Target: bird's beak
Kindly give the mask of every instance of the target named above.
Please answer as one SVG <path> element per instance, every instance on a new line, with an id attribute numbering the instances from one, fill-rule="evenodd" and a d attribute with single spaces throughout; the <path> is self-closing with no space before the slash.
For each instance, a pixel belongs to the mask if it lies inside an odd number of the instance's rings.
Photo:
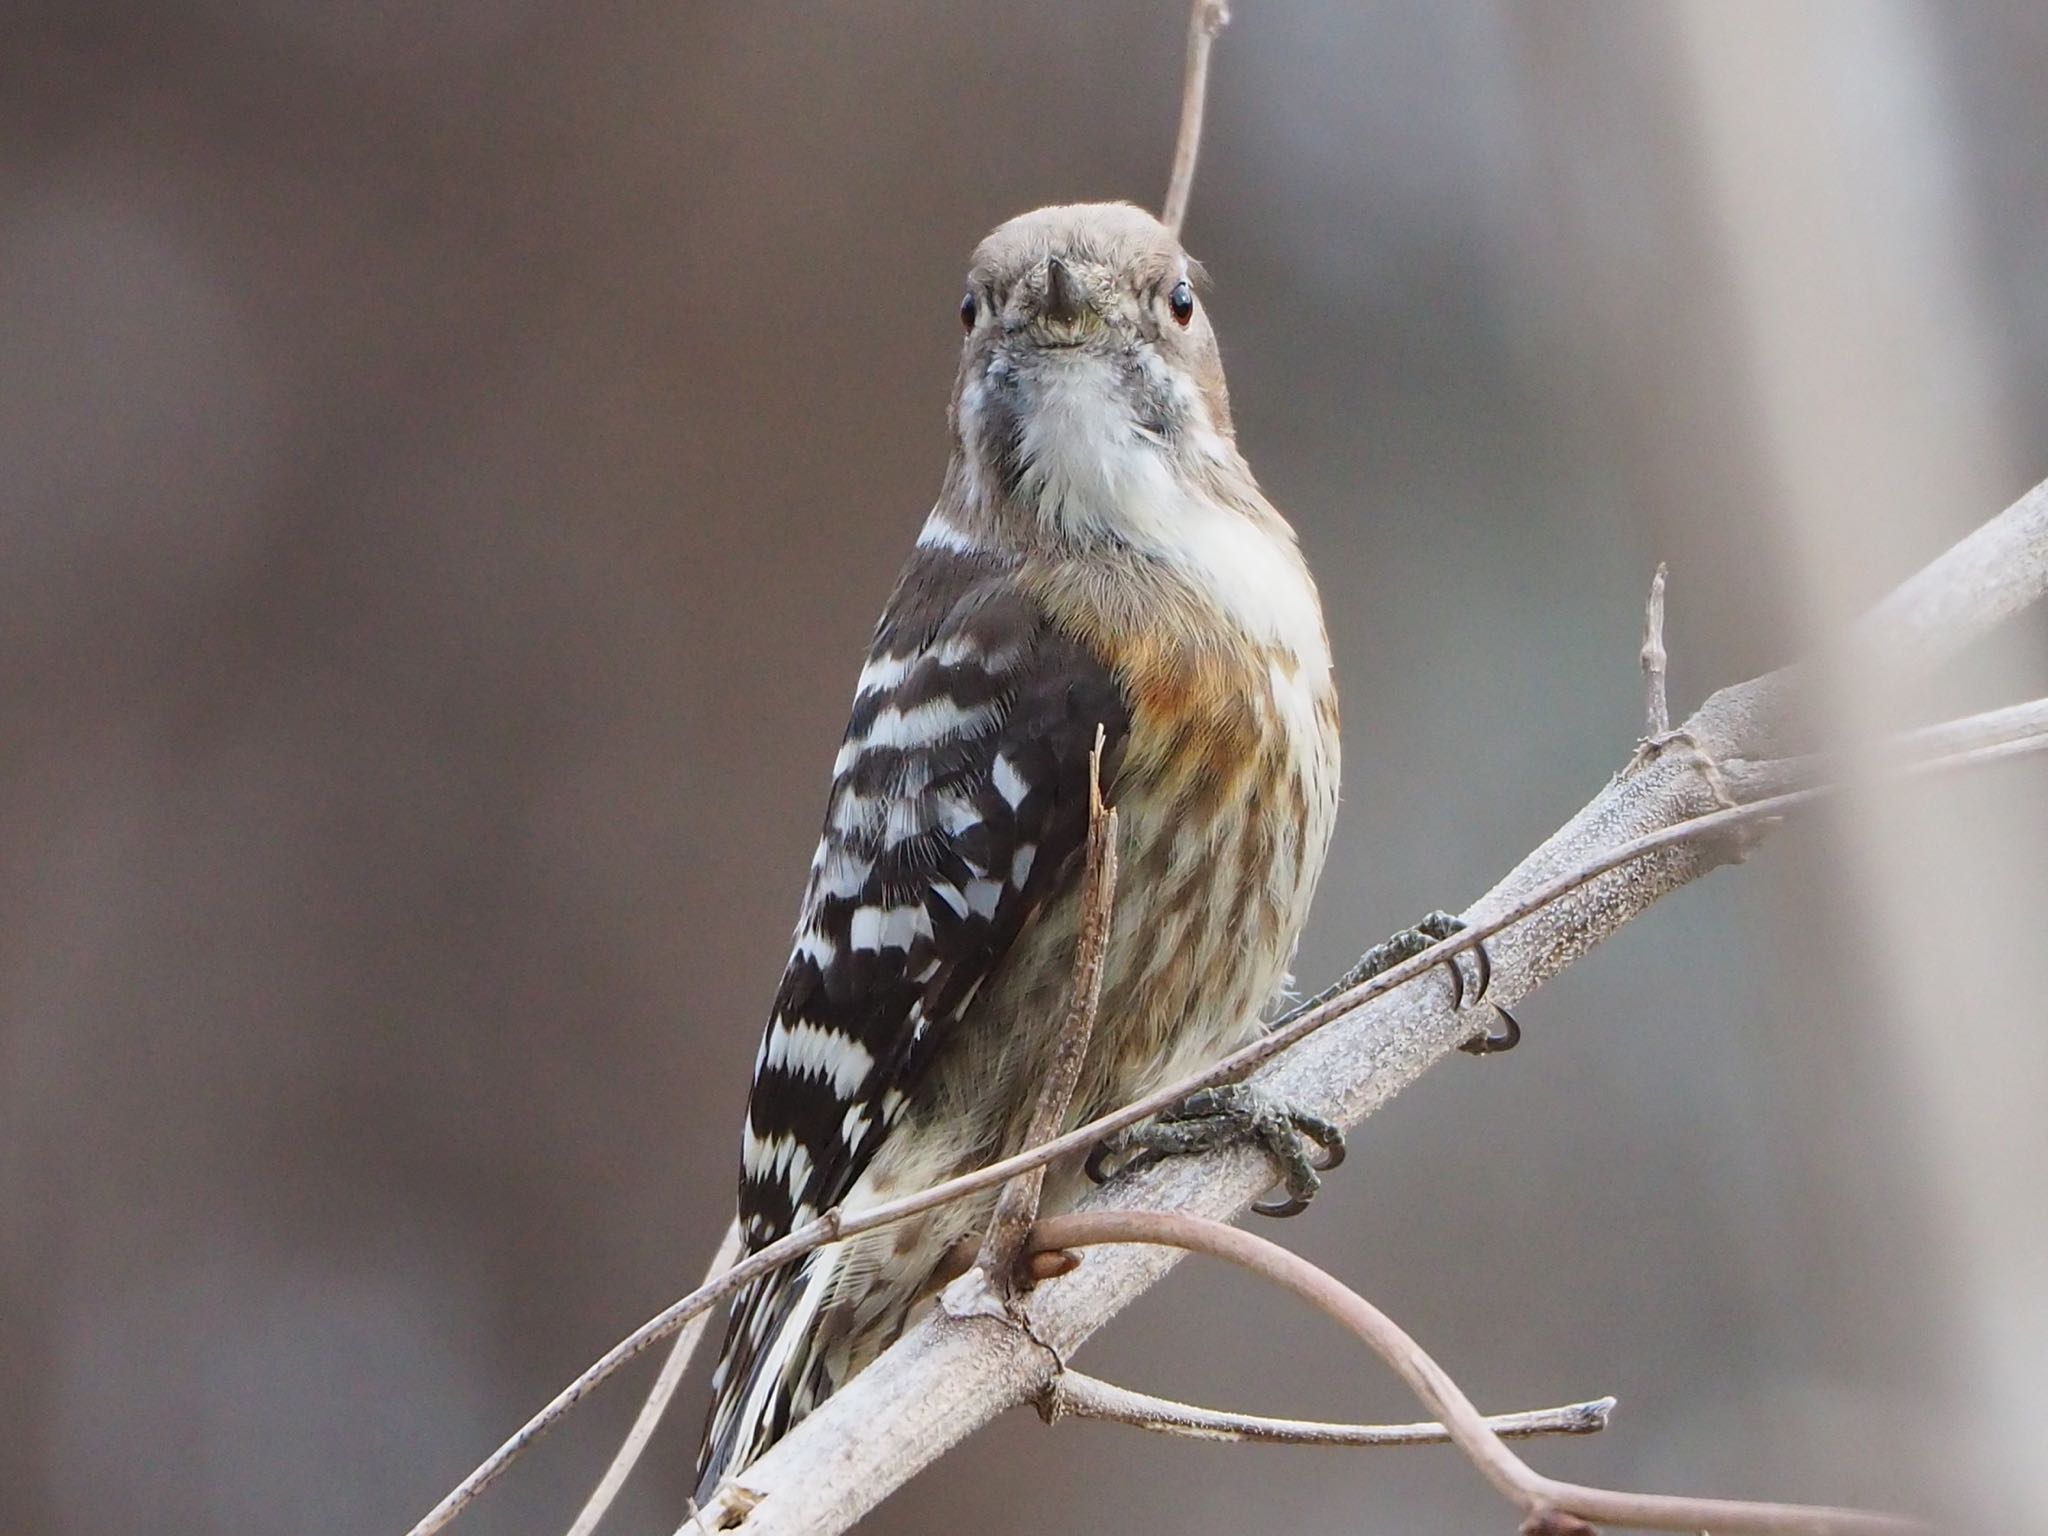
<path id="1" fill-rule="evenodd" d="M 1062 259 L 1056 255 L 1048 258 L 1045 271 L 1044 294 L 1040 310 L 1040 318 L 1049 324 L 1062 327 L 1072 327 L 1080 322 L 1088 308 L 1082 287 Z"/>
<path id="2" fill-rule="evenodd" d="M 1025 323 L 1037 345 L 1051 347 L 1074 347 L 1105 326 L 1105 318 L 1085 278 L 1058 255 L 1048 256 L 1038 273 L 1027 301 Z"/>

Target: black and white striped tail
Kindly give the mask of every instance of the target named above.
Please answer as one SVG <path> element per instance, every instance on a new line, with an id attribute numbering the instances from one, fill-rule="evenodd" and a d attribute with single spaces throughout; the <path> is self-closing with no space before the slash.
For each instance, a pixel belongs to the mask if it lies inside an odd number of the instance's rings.
<path id="1" fill-rule="evenodd" d="M 698 1466 L 697 1501 L 708 1502 L 722 1480 L 743 1470 L 835 1389 L 820 1345 L 825 1332 L 818 1318 L 829 1296 L 842 1251 L 834 1247 L 813 1252 L 791 1268 L 767 1274 L 737 1295 L 712 1386 L 713 1403 Z"/>

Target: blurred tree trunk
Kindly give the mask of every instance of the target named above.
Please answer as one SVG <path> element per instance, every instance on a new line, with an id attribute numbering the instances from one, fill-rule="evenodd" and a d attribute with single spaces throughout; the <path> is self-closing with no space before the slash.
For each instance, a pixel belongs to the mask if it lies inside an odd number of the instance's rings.
<path id="1" fill-rule="evenodd" d="M 1970 1513 L 1974 1528 L 2033 1528 L 2048 1500 L 2048 1413 L 2038 1387 L 2048 1372 L 2048 1249 L 2043 1246 L 2037 1173 L 2048 1161 L 2048 1046 L 2034 1017 L 2011 1029 L 2039 936 L 2027 919 L 2047 897 L 2048 806 L 2033 776 L 2008 774 L 1910 795 L 1859 796 L 1835 822 L 1847 965 L 1789 963 L 1779 1053 L 1823 1112 L 1806 1126 L 1805 1171 L 1837 1229 L 1787 1271 L 1807 1275 L 1807 1317 L 1827 1318 L 1829 1296 L 1854 1295 L 1852 1333 L 1831 1347 L 1878 1355 L 1924 1410 L 1909 1429 L 1934 1508 Z M 2026 476 L 2006 429 L 1971 258 L 1972 210 L 1958 205 L 1964 163 L 1934 35 L 1955 18 L 1903 0 L 1693 0 L 1655 13 L 1672 34 L 1726 275 L 1721 285 L 1754 394 L 1752 454 L 1778 516 L 1771 531 L 1806 610 L 1792 616 L 1810 638 L 1833 631 L 1888 581 L 1952 538 L 1973 507 L 2000 504 Z M 1881 696 L 1855 674 L 1837 677 L 1835 732 L 1856 743 L 1933 708 L 1928 697 Z M 2028 626 L 1987 657 L 1971 657 L 1971 686 L 2018 698 L 2031 683 Z M 1904 1145 L 1883 1182 L 1861 1167 L 1874 1126 L 1891 1126 Z"/>

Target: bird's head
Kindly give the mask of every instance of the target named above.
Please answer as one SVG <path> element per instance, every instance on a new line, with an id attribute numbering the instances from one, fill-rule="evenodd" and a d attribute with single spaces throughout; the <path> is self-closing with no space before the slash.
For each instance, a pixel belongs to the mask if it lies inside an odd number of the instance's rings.
<path id="1" fill-rule="evenodd" d="M 952 415 L 956 439 L 979 484 L 1005 498 L 1036 503 L 1094 492 L 1115 495 L 1118 483 L 1150 469 L 1172 466 L 1194 472 L 1237 458 L 1217 340 L 1195 289 L 1202 275 L 1173 234 L 1151 214 L 1125 203 L 1050 206 L 1012 219 L 987 236 L 974 255 L 959 313 L 966 332 Z"/>

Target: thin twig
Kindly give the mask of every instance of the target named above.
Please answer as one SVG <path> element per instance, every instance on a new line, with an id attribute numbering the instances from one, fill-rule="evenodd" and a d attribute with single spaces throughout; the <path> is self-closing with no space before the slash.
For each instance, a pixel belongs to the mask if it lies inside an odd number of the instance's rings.
<path id="1" fill-rule="evenodd" d="M 2048 699 L 2039 699 L 1908 732 L 1868 753 L 1869 762 L 1841 752 L 1759 760 L 1732 758 L 1722 764 L 1724 780 L 1737 799 L 1748 800 L 1819 781 L 1844 781 L 1858 772 L 1880 771 L 1884 768 L 2027 739 L 2048 732 Z"/>
<path id="2" fill-rule="evenodd" d="M 1615 845 L 1600 855 L 1532 888 L 1524 897 L 1380 974 L 1371 977 L 1199 1072 L 1051 1140 L 935 1186 L 846 1214 L 836 1208 L 754 1253 L 656 1315 L 594 1363 L 472 1472 L 407 1534 L 432 1536 L 593 1389 L 645 1350 L 758 1276 L 825 1244 L 887 1226 L 1004 1183 L 1022 1173 L 1088 1147 L 1185 1099 L 1191 1092 L 1238 1078 L 1368 1001 L 1407 984 L 1605 874 L 1660 852 L 1771 822 L 1836 790 L 1836 785 L 1815 785 L 1680 821 Z M 2048 748 L 2048 729 L 2035 735 L 1931 758 L 1900 770 L 1910 776 L 1983 764 Z M 1962 732 L 1978 716 L 1945 727 Z"/>
<path id="3" fill-rule="evenodd" d="M 566 1536 L 590 1536 L 605 1516 L 651 1440 L 684 1375 L 711 1315 L 708 1309 L 683 1324 L 632 1427 L 608 1468 L 571 1526 Z M 741 1237 L 737 1219 L 730 1223 L 718 1251 L 705 1272 L 707 1283 L 734 1263 L 741 1252 Z"/>
<path id="4" fill-rule="evenodd" d="M 1644 636 L 1640 657 L 1645 684 L 1645 738 L 1654 742 L 1669 733 L 1670 723 L 1666 678 L 1668 659 L 1664 641 L 1665 601 L 1668 566 L 1660 561 L 1654 574 L 1646 607 Z"/>
<path id="5" fill-rule="evenodd" d="M 1231 18 L 1226 0 L 1193 0 L 1183 83 L 1182 106 L 1170 179 L 1160 220 L 1177 238 L 1185 221 L 1200 145 L 1211 52 L 1215 38 Z"/>
<path id="6" fill-rule="evenodd" d="M 1389 1447 L 1442 1444 L 1452 1438 L 1442 1423 L 1428 1422 L 1397 1425 L 1373 1425 L 1289 1419 L 1223 1411 L 1140 1393 L 1068 1368 L 1053 1379 L 1039 1409 L 1048 1424 L 1067 1417 L 1123 1424 L 1165 1434 L 1229 1443 L 1263 1443 L 1356 1447 Z M 1493 1432 L 1506 1438 L 1593 1434 L 1607 1428 L 1617 1400 L 1610 1396 L 1592 1401 L 1488 1417 L 1485 1421 Z"/>
<path id="7" fill-rule="evenodd" d="M 1537 1473 L 1511 1451 L 1449 1374 L 1377 1307 L 1314 1264 L 1259 1236 L 1211 1219 L 1180 1212 L 1094 1211 L 1053 1217 L 1039 1225 L 1034 1240 L 1042 1249 L 1063 1250 L 1103 1243 L 1149 1243 L 1175 1247 L 1227 1260 L 1306 1299 L 1346 1326 L 1385 1360 L 1424 1404 L 1441 1419 L 1454 1443 L 1505 1498 L 1534 1523 L 1556 1512 L 1582 1520 L 1642 1529 L 1746 1534 L 1750 1536 L 1901 1536 L 1929 1529 L 1916 1521 L 1850 1509 L 1695 1498 L 1627 1492 L 1561 1482 Z"/>
<path id="8" fill-rule="evenodd" d="M 1048 1073 L 1027 1131 L 1026 1148 L 1052 1141 L 1065 1121 L 1097 1021 L 1117 885 L 1116 810 L 1105 805 L 1100 787 L 1105 735 L 1099 726 L 1089 762 L 1089 826 L 1083 882 L 1082 908 L 1068 1006 Z M 998 1299 L 1007 1305 L 1022 1289 L 1018 1265 L 1038 1212 L 1047 1165 L 1036 1164 L 1005 1186 L 995 1206 L 977 1263 Z"/>

